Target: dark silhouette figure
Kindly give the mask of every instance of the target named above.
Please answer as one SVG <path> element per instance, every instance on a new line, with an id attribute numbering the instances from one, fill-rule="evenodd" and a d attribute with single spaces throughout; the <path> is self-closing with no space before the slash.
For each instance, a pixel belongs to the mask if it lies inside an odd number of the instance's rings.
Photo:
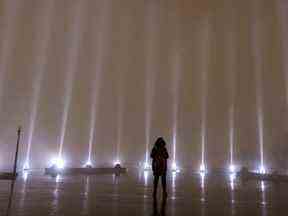
<path id="1" fill-rule="evenodd" d="M 169 157 L 166 147 L 166 143 L 162 137 L 161 137 L 157 139 L 155 143 L 151 153 L 152 163 L 152 167 L 154 178 L 154 186 L 153 197 L 155 198 L 157 195 L 157 191 L 159 179 L 161 177 L 163 192 L 164 197 L 168 196 L 167 195 L 166 184 L 167 164 L 167 160 Z"/>

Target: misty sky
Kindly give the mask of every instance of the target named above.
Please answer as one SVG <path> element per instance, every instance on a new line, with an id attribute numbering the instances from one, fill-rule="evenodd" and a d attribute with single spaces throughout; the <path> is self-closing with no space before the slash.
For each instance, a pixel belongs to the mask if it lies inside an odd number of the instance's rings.
<path id="1" fill-rule="evenodd" d="M 63 112 L 67 111 L 67 121 L 63 145 L 63 156 L 69 166 L 81 166 L 86 162 L 88 155 L 91 118 L 95 119 L 91 158 L 95 165 L 111 164 L 118 157 L 125 164 L 134 166 L 145 159 L 147 115 L 151 117 L 150 149 L 158 135 L 166 139 L 169 152 L 173 156 L 173 131 L 177 133 L 175 157 L 179 166 L 198 168 L 201 162 L 201 130 L 204 116 L 206 120 L 206 132 L 205 161 L 209 167 L 226 167 L 229 162 L 229 127 L 231 106 L 234 110 L 235 142 L 234 156 L 236 165 L 247 165 L 252 168 L 258 167 L 260 158 L 258 124 L 260 110 L 262 114 L 264 158 L 266 166 L 287 168 L 288 147 L 287 142 L 286 83 L 288 44 L 286 40 L 288 33 L 288 7 L 284 0 L 142 0 L 0 0 L 0 168 L 11 166 L 16 140 L 16 129 L 20 124 L 23 128 L 23 135 L 21 145 L 21 164 L 25 161 L 31 129 L 31 119 L 35 119 L 34 131 L 31 142 L 30 165 L 34 167 L 45 167 L 53 157 L 57 157 L 63 123 Z M 95 101 L 93 116 L 90 110 Z"/>

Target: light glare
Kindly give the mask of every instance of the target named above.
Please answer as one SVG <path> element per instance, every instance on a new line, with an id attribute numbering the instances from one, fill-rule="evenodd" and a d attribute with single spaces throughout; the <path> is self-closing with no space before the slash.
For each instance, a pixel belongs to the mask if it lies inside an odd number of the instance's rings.
<path id="1" fill-rule="evenodd" d="M 114 162 L 114 166 L 119 165 L 121 165 L 121 161 L 119 160 L 115 160 Z"/>
<path id="2" fill-rule="evenodd" d="M 229 167 L 230 174 L 231 173 L 235 173 L 236 169 L 235 165 L 231 164 Z"/>
<path id="3" fill-rule="evenodd" d="M 172 172 L 176 173 L 174 172 L 180 172 L 180 170 L 175 161 L 174 163 L 173 161 L 172 166 Z"/>
<path id="4" fill-rule="evenodd" d="M 206 172 L 206 168 L 204 164 L 201 164 L 200 167 L 200 173 L 205 173 Z"/>
<path id="5" fill-rule="evenodd" d="M 200 172 L 201 182 L 201 188 L 204 189 L 205 187 L 205 172 Z"/>
<path id="6" fill-rule="evenodd" d="M 26 171 L 30 169 L 29 163 L 27 162 L 26 162 L 23 167 L 23 170 Z"/>
<path id="7" fill-rule="evenodd" d="M 92 167 L 92 163 L 89 159 L 85 164 L 84 167 Z"/>
<path id="8" fill-rule="evenodd" d="M 145 162 L 143 166 L 144 170 L 147 171 L 150 169 L 150 164 L 147 162 Z"/>
<path id="9" fill-rule="evenodd" d="M 22 177 L 25 183 L 27 181 L 29 173 L 26 171 L 24 171 Z"/>
<path id="10" fill-rule="evenodd" d="M 146 187 L 148 185 L 148 181 L 149 173 L 148 171 L 144 171 L 144 182 Z"/>
<path id="11" fill-rule="evenodd" d="M 260 174 L 266 174 L 266 172 L 267 172 L 265 167 L 262 165 L 261 165 L 258 171 Z"/>
<path id="12" fill-rule="evenodd" d="M 230 183 L 231 190 L 234 190 L 235 189 L 235 185 L 236 175 L 233 173 L 232 173 L 229 175 Z"/>
<path id="13" fill-rule="evenodd" d="M 263 192 L 264 192 L 266 188 L 265 185 L 264 181 L 261 181 L 261 185 L 260 185 L 262 193 Z"/>
<path id="14" fill-rule="evenodd" d="M 53 159 L 51 163 L 52 165 L 53 166 L 54 166 L 59 169 L 63 169 L 65 167 L 65 163 L 63 159 L 61 158 L 57 158 Z"/>

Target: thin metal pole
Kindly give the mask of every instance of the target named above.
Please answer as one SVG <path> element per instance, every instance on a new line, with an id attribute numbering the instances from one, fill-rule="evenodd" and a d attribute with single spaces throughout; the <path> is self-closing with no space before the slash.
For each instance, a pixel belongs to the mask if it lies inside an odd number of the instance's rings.
<path id="1" fill-rule="evenodd" d="M 21 127 L 19 127 L 17 131 L 17 142 L 15 156 L 14 160 L 14 164 L 13 175 L 15 179 L 16 177 L 17 167 L 18 157 L 19 147 L 21 135 Z"/>

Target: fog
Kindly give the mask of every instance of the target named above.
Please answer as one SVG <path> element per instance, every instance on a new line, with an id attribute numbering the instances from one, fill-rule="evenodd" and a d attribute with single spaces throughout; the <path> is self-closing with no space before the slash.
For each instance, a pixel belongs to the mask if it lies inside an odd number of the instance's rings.
<path id="1" fill-rule="evenodd" d="M 89 159 L 95 166 L 112 165 L 117 160 L 128 166 L 147 160 L 149 151 L 158 136 L 164 136 L 171 160 L 176 162 L 178 166 L 198 169 L 201 164 L 211 167 L 226 167 L 232 164 L 257 168 L 262 164 L 270 168 L 286 169 L 288 165 L 287 87 L 288 26 L 286 21 L 288 17 L 288 4 L 283 0 L 272 1 L 268 0 L 125 0 L 0 0 L 0 169 L 12 167 L 15 148 L 17 127 L 22 126 L 21 152 L 20 157 L 21 167 L 26 161 L 32 169 L 48 166 L 52 158 L 63 157 L 68 166 L 83 166 Z"/>

